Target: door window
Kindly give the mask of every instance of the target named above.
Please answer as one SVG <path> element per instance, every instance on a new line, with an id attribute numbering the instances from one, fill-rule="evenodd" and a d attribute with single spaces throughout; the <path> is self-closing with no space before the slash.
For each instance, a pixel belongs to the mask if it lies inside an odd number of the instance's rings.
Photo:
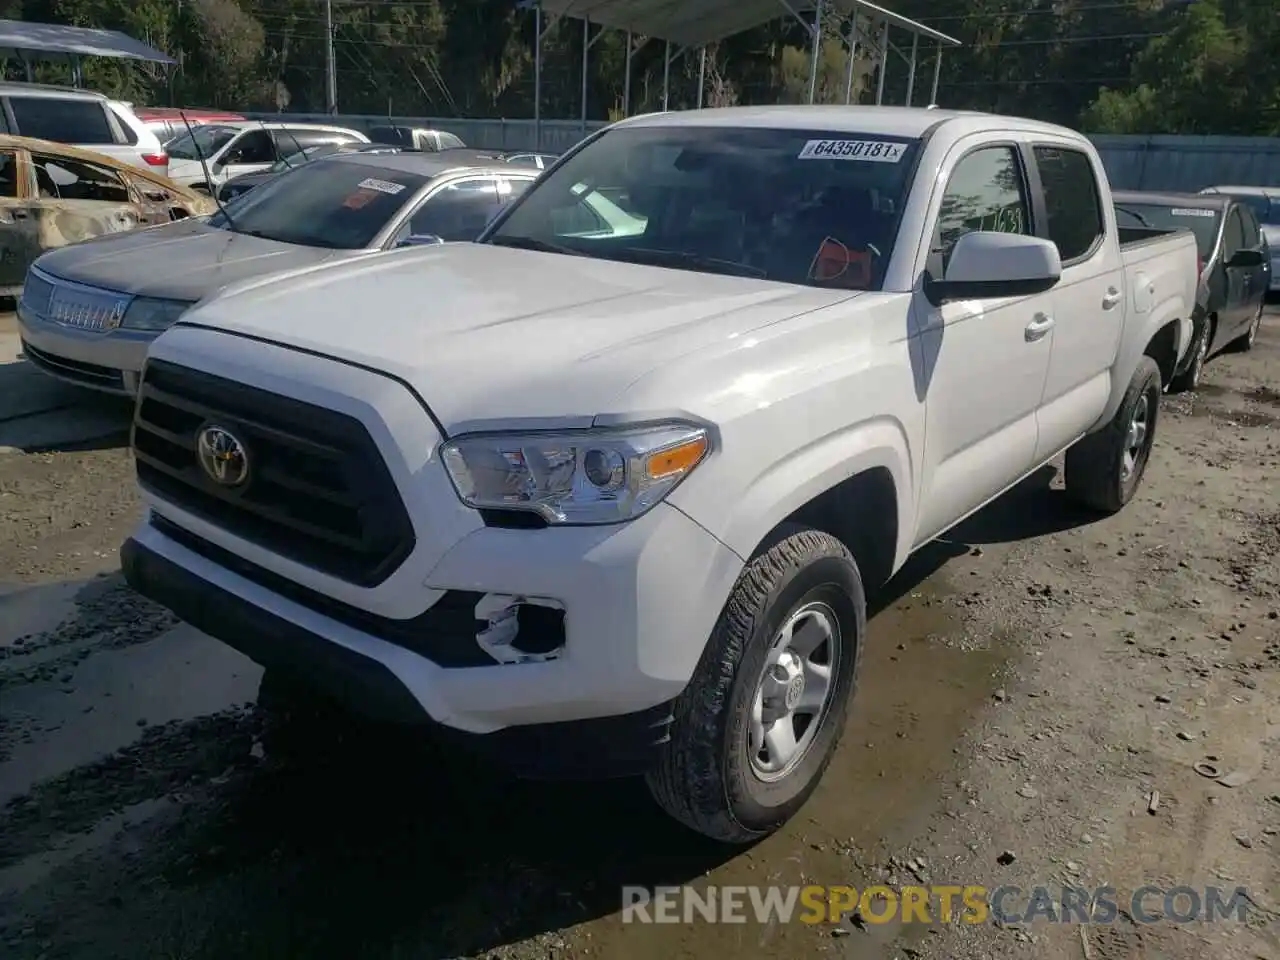
<path id="1" fill-rule="evenodd" d="M 1104 220 L 1096 177 L 1089 156 L 1082 151 L 1048 146 L 1034 147 L 1034 154 L 1042 185 L 1046 208 L 1048 237 L 1058 248 L 1062 263 L 1069 263 L 1086 256 L 1099 244 L 1104 235 Z"/>
<path id="2" fill-rule="evenodd" d="M 931 247 L 930 273 L 938 277 L 944 273 L 952 250 L 958 238 L 970 232 L 989 231 L 1029 235 L 1032 231 L 1024 179 L 1017 152 L 1010 146 L 980 148 L 961 159 L 952 173 L 942 198 L 938 221 Z"/>
<path id="3" fill-rule="evenodd" d="M 223 165 L 244 164 L 272 164 L 276 158 L 274 143 L 270 134 L 265 130 L 260 129 L 247 132 L 233 142 L 222 159 Z"/>
<path id="4" fill-rule="evenodd" d="M 18 194 L 17 166 L 16 155 L 12 152 L 0 152 L 0 198 L 16 198 Z"/>
<path id="5" fill-rule="evenodd" d="M 432 195 L 410 219 L 410 235 L 435 235 L 446 241 L 473 241 L 505 202 L 499 192 L 497 182 L 491 178 L 459 181 L 449 185 Z"/>
<path id="6" fill-rule="evenodd" d="M 69 158 L 32 153 L 32 162 L 36 171 L 39 195 L 45 199 L 78 200 L 119 203 L 130 203 L 131 199 L 128 186 L 120 175 L 105 167 Z"/>
<path id="7" fill-rule="evenodd" d="M 1243 223 L 1243 243 L 1246 248 L 1257 249 L 1261 247 L 1261 242 L 1260 228 L 1257 220 L 1251 209 L 1246 206 L 1240 209 Z"/>

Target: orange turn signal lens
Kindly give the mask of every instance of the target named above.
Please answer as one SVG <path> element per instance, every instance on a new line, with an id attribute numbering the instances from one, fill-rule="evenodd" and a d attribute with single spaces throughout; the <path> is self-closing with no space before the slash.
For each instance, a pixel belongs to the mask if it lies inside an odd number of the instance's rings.
<path id="1" fill-rule="evenodd" d="M 709 443 L 705 434 L 701 434 L 674 446 L 650 454 L 645 463 L 646 474 L 649 479 L 660 480 L 685 473 L 693 468 L 703 459 L 709 448 Z"/>

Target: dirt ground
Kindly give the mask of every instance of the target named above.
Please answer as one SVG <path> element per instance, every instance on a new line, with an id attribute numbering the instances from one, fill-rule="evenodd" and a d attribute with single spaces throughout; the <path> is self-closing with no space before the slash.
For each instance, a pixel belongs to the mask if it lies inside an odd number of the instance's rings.
<path id="1" fill-rule="evenodd" d="M 21 960 L 296 958 L 678 958 L 843 956 L 863 960 L 1032 957 L 1054 960 L 1246 960 L 1280 957 L 1280 763 L 1280 315 L 1271 314 L 1253 353 L 1214 358 L 1199 393 L 1165 400 L 1152 459 L 1140 495 L 1119 517 L 1092 523 L 1065 505 L 1051 467 L 923 553 L 876 600 L 859 699 L 835 762 L 814 799 L 788 829 L 747 851 L 722 849 L 667 823 L 635 783 L 541 786 L 505 783 L 443 755 L 382 751 L 301 770 L 264 755 L 253 710 L 259 670 L 230 650 L 180 625 L 121 585 L 116 549 L 139 518 L 121 404 L 55 387 L 18 360 L 0 365 L 0 957 Z M 876 925 L 857 915 L 837 924 L 623 925 L 619 916 L 623 884 L 912 884 L 918 880 L 984 885 L 1117 887 L 1122 899 L 1141 885 L 1249 888 L 1246 921 L 1078 924 Z M 1208 761 L 1224 779 L 1196 773 Z M 0 319 L 0 344 L 14 340 Z"/>

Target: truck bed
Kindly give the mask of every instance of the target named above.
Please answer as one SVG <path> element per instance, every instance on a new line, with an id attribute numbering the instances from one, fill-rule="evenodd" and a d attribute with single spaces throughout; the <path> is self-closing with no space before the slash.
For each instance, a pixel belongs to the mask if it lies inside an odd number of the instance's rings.
<path id="1" fill-rule="evenodd" d="M 1155 242 L 1179 233 L 1191 233 L 1185 228 L 1166 229 L 1139 227 L 1127 227 L 1117 226 L 1119 243 L 1122 248 L 1129 248 Z"/>

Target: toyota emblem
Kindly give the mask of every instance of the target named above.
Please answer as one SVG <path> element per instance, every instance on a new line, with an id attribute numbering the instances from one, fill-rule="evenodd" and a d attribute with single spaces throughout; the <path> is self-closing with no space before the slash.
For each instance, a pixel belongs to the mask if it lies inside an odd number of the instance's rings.
<path id="1" fill-rule="evenodd" d="M 250 464 L 244 444 L 226 428 L 215 425 L 207 425 L 199 432 L 197 440 L 197 457 L 200 467 L 210 480 L 224 487 L 239 487 L 247 481 L 250 473 Z"/>

